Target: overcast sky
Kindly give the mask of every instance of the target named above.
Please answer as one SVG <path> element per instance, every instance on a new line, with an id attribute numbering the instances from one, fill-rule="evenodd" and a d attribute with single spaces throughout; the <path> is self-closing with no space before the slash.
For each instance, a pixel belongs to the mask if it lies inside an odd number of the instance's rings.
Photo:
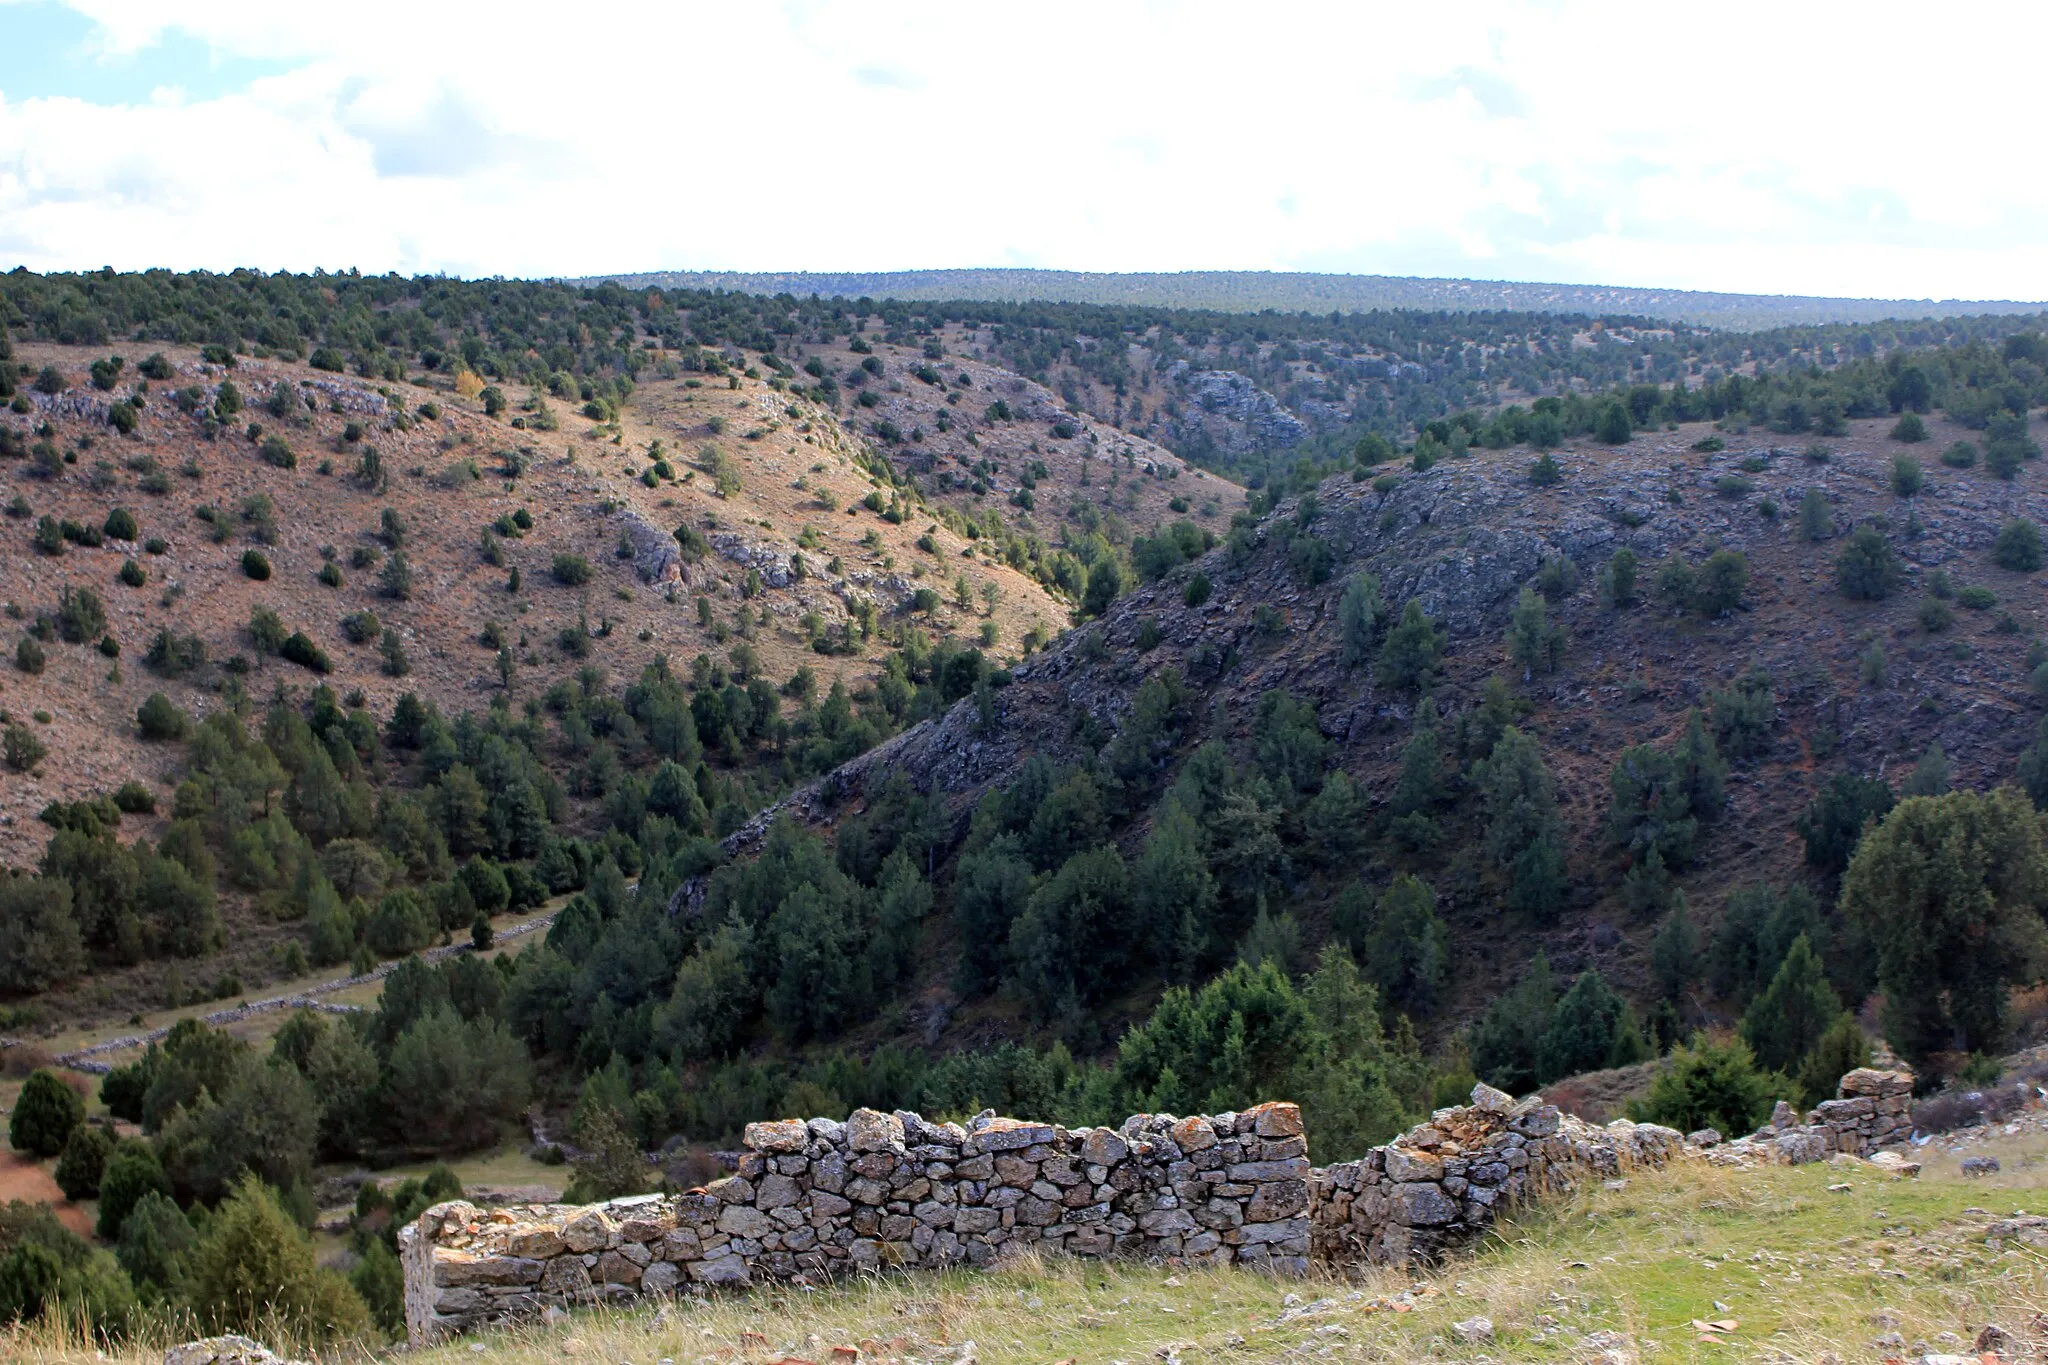
<path id="1" fill-rule="evenodd" d="M 1888 297 L 2048 299 L 2048 177 L 2033 154 L 2048 4 L 1729 3 L 1685 7 L 1627 0 L 1286 3 L 827 0 L 459 5 L 426 0 L 0 0 L 0 268 L 197 267 L 564 275 L 661 269 L 855 270 L 1014 265 L 1086 270 L 1285 269 Z"/>

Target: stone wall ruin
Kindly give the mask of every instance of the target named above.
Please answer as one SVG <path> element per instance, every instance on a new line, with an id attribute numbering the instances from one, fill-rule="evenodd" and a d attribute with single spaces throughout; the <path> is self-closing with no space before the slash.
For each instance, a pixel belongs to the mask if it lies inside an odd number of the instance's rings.
<path id="1" fill-rule="evenodd" d="M 1018 1248 L 1189 1264 L 1238 1264 L 1280 1272 L 1427 1259 L 1473 1238 L 1513 1203 L 1696 1152 L 1731 1163 L 1794 1162 L 1866 1153 L 1911 1131 L 1903 1117 L 1913 1078 L 1902 1073 L 1857 1071 L 1801 1125 L 1783 1105 L 1772 1126 L 1739 1141 L 1622 1121 L 1596 1127 L 1532 1097 L 1520 1101 L 1481 1084 L 1467 1107 L 1446 1109 L 1359 1160 L 1311 1170 L 1300 1108 L 1283 1102 L 1212 1116 L 1135 1115 L 1116 1128 L 1075 1128 L 981 1114 L 966 1125 L 931 1122 L 914 1113 L 858 1110 L 844 1123 L 821 1118 L 749 1124 L 734 1174 L 686 1194 L 635 1196 L 589 1207 L 519 1206 L 486 1210 L 461 1200 L 437 1205 L 399 1233 L 409 1337 L 414 1344 L 575 1304 L 784 1280 L 818 1283 L 849 1272 L 991 1264 Z"/>

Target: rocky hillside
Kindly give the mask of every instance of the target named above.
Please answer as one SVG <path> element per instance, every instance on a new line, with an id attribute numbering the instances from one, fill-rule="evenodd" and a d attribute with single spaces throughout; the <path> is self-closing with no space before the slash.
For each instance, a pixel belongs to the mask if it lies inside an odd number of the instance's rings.
<path id="1" fill-rule="evenodd" d="M 1628 745 L 1673 746 L 1695 707 L 1716 724 L 1716 697 L 1749 676 L 1748 725 L 1721 745 L 1732 761 L 1725 809 L 1708 814 L 1692 865 L 1677 879 L 1710 929 L 1725 893 L 1754 879 L 1784 883 L 1805 874 L 1794 820 L 1834 773 L 1902 774 L 1938 743 L 1958 787 L 2009 781 L 2040 713 L 2027 682 L 2044 606 L 2037 577 L 1993 564 L 1992 541 L 2010 519 L 2048 520 L 2048 499 L 2030 468 L 2015 483 L 1935 464 L 1915 496 L 1897 495 L 1886 422 L 1857 422 L 1845 438 L 1790 449 L 1739 437 L 1711 454 L 1694 448 L 1712 433 L 1704 425 L 1558 453 L 1559 482 L 1537 487 L 1527 451 L 1474 452 L 1431 469 L 1325 481 L 1311 504 L 1286 500 L 1235 549 L 1221 548 L 1121 597 L 1106 615 L 1015 670 L 989 727 L 970 703 L 901 737 L 794 799 L 793 809 L 831 820 L 891 771 L 944 794 L 962 822 L 984 791 L 1006 787 L 1033 754 L 1078 764 L 1128 725 L 1140 684 L 1174 670 L 1192 690 L 1190 730 L 1168 765 L 1210 735 L 1247 756 L 1260 700 L 1284 691 L 1313 704 L 1334 766 L 1350 772 L 1369 801 L 1371 829 L 1384 832 L 1402 751 L 1414 729 L 1418 692 L 1382 682 L 1371 657 L 1346 659 L 1339 604 L 1354 575 L 1377 575 L 1389 625 L 1411 601 L 1447 633 L 1433 694 L 1448 760 L 1465 725 L 1483 723 L 1488 684 L 1503 679 L 1514 698 L 1506 715 L 1539 740 L 1568 830 L 1567 909 L 1539 930 L 1505 909 L 1500 876 L 1479 853 L 1479 803 L 1456 762 L 1444 773 L 1443 838 L 1425 851 L 1377 836 L 1359 864 L 1325 876 L 1299 873 L 1293 906 L 1314 936 L 1327 927 L 1331 897 L 1354 876 L 1381 885 L 1398 871 L 1417 871 L 1434 885 L 1452 929 L 1452 988 L 1468 1016 L 1541 948 L 1561 971 L 1597 966 L 1609 980 L 1641 985 L 1650 921 L 1623 904 L 1624 856 L 1609 839 L 1610 771 Z M 1716 549 L 1741 553 L 1749 573 L 1732 609 L 1710 614 L 1674 605 L 1653 580 L 1671 555 L 1699 568 Z M 1880 527 L 1901 569 L 1898 584 L 1883 600 L 1853 600 L 1838 589 L 1835 566 L 1852 527 Z M 1547 623 L 1563 631 L 1555 672 L 1511 666 L 1504 637 L 1521 594 L 1550 565 Z M 1625 548 L 1639 564 L 1637 599 L 1623 608 L 1602 600 L 1602 567 Z M 1287 547 L 1311 535 L 1335 552 L 1331 572 L 1317 583 Z M 1926 453 L 1959 435 L 1938 421 Z M 1148 826 L 1140 817 L 1122 835 L 1133 850 Z"/>

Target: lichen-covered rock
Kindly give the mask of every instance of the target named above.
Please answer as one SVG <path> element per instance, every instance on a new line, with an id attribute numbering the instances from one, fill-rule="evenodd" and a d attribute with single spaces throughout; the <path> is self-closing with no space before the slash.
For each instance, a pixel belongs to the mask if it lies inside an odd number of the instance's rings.
<path id="1" fill-rule="evenodd" d="M 303 1365 L 303 1363 L 281 1357 L 255 1341 L 239 1335 L 223 1335 L 174 1346 L 165 1351 L 162 1365 Z"/>

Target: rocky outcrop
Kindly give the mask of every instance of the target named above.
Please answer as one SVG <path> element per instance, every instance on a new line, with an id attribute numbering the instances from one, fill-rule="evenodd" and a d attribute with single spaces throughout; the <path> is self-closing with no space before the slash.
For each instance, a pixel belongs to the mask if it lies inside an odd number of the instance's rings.
<path id="1" fill-rule="evenodd" d="M 1249 376 L 1233 371 L 1195 371 L 1178 361 L 1167 376 L 1179 382 L 1187 401 L 1183 415 L 1167 422 L 1166 439 L 1173 448 L 1205 444 L 1234 455 L 1291 448 L 1307 437 L 1311 430 L 1272 394 L 1259 387 Z"/>

